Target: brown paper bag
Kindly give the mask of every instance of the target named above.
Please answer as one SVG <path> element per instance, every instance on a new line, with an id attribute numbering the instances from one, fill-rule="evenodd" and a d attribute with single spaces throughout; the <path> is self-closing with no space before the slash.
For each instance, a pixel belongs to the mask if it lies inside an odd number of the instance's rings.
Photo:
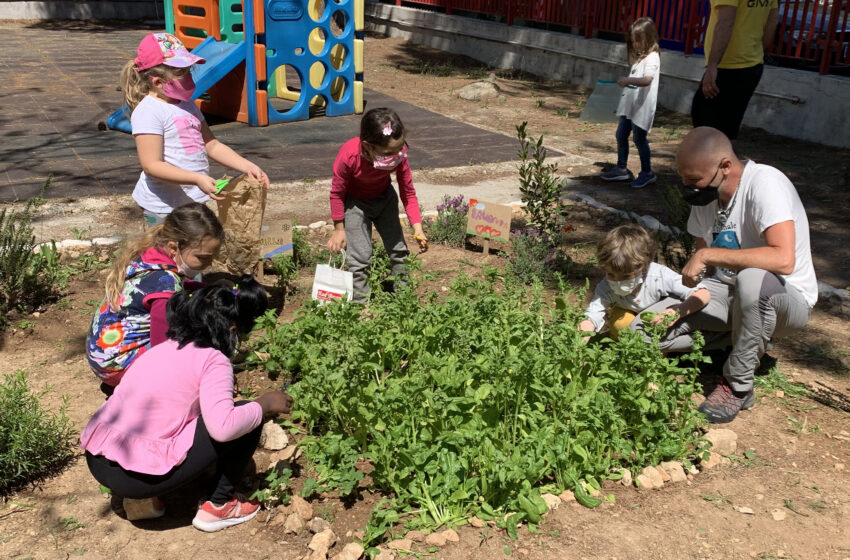
<path id="1" fill-rule="evenodd" d="M 266 200 L 266 189 L 262 183 L 243 174 L 229 181 L 220 194 L 225 196 L 224 200 L 216 201 L 218 209 L 218 216 L 226 234 L 213 265 L 213 270 L 223 270 L 235 275 L 261 273 L 260 258 L 260 247 L 261 231 Z"/>

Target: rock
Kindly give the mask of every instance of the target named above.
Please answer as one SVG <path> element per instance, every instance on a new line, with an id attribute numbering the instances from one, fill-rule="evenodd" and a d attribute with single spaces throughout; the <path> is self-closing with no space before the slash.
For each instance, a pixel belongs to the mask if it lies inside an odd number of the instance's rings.
<path id="1" fill-rule="evenodd" d="M 477 528 L 483 528 L 485 525 L 483 521 L 477 517 L 475 516 L 474 516 L 469 519 L 469 523 L 472 527 Z"/>
<path id="2" fill-rule="evenodd" d="M 700 471 L 699 470 L 696 466 L 692 464 L 689 468 L 688 473 L 691 475 L 695 475 L 699 474 Z"/>
<path id="3" fill-rule="evenodd" d="M 284 532 L 286 533 L 297 534 L 304 530 L 305 526 L 305 523 L 301 516 L 296 513 L 293 513 L 286 517 L 284 524 Z"/>
<path id="4" fill-rule="evenodd" d="M 365 537 L 365 531 L 361 530 L 356 530 L 352 532 L 352 538 L 362 541 Z"/>
<path id="5" fill-rule="evenodd" d="M 626 487 L 632 486 L 633 482 L 633 478 L 632 474 L 630 470 L 625 468 L 620 470 L 622 477 L 619 483 Z"/>
<path id="6" fill-rule="evenodd" d="M 313 510 L 311 505 L 301 497 L 296 495 L 292 497 L 290 506 L 294 512 L 300 516 L 305 522 L 313 518 Z"/>
<path id="7" fill-rule="evenodd" d="M 453 529 L 447 529 L 441 533 L 444 538 L 446 542 L 451 542 L 455 543 L 460 541 L 459 536 L 457 532 Z"/>
<path id="8" fill-rule="evenodd" d="M 458 97 L 465 100 L 474 101 L 485 99 L 497 98 L 500 93 L 499 87 L 496 84 L 489 81 L 480 81 L 478 82 L 474 82 L 465 86 L 458 91 Z"/>
<path id="9" fill-rule="evenodd" d="M 717 453 L 723 456 L 734 454 L 737 449 L 737 434 L 731 430 L 722 428 L 720 429 L 711 429 L 703 436 L 712 443 L 712 452 Z"/>
<path id="10" fill-rule="evenodd" d="M 639 489 L 648 490 L 655 489 L 663 487 L 664 482 L 659 471 L 654 467 L 646 467 L 637 478 L 637 485 Z"/>
<path id="11" fill-rule="evenodd" d="M 389 549 L 394 550 L 399 550 L 408 551 L 412 549 L 413 543 L 411 539 L 407 538 L 400 539 L 396 539 L 388 542 L 387 545 Z"/>
<path id="12" fill-rule="evenodd" d="M 550 493 L 546 493 L 541 495 L 541 497 L 545 502 L 549 511 L 557 509 L 561 505 L 561 500 L 556 496 Z"/>
<path id="13" fill-rule="evenodd" d="M 703 471 L 709 470 L 714 468 L 722 463 L 722 459 L 725 459 L 721 455 L 715 452 L 709 452 L 709 456 L 707 460 L 705 459 L 700 459 L 700 469 Z"/>
<path id="14" fill-rule="evenodd" d="M 396 556 L 393 552 L 385 550 L 379 548 L 379 553 L 375 556 L 374 560 L 395 560 Z"/>
<path id="15" fill-rule="evenodd" d="M 333 557 L 333 560 L 357 560 L 363 555 L 364 549 L 360 544 L 356 543 L 349 543 L 344 547 L 340 553 Z"/>
<path id="16" fill-rule="evenodd" d="M 838 463 L 834 464 L 835 471 L 844 471 L 845 467 L 846 466 L 842 463 Z"/>
<path id="17" fill-rule="evenodd" d="M 754 515 L 756 513 L 751 508 L 744 506 L 733 506 L 733 509 L 738 512 L 744 514 L 750 515 Z"/>
<path id="18" fill-rule="evenodd" d="M 97 237 L 92 239 L 92 244 L 96 246 L 107 246 L 114 245 L 118 244 L 122 242 L 123 238 L 119 236 L 112 236 L 110 237 Z"/>
<path id="19" fill-rule="evenodd" d="M 404 536 L 414 542 L 420 543 L 424 541 L 426 536 L 424 532 L 416 530 L 411 530 Z"/>
<path id="20" fill-rule="evenodd" d="M 785 511 L 777 508 L 771 511 L 772 518 L 776 521 L 781 521 L 785 519 L 787 515 Z"/>
<path id="21" fill-rule="evenodd" d="M 312 223 L 307 226 L 311 229 L 315 229 L 322 228 L 328 223 L 325 221 L 318 221 Z"/>
<path id="22" fill-rule="evenodd" d="M 315 517 L 307 523 L 307 527 L 313 534 L 320 533 L 325 530 L 330 529 L 330 524 L 324 519 L 320 517 Z"/>
<path id="23" fill-rule="evenodd" d="M 671 481 L 674 483 L 682 482 L 688 479 L 681 463 L 670 461 L 672 462 L 662 462 L 660 466 L 669 476 Z"/>
<path id="24" fill-rule="evenodd" d="M 288 443 L 288 438 L 286 433 L 281 426 L 272 420 L 270 420 L 264 424 L 262 430 L 259 445 L 266 449 L 275 451 L 284 449 Z"/>
<path id="25" fill-rule="evenodd" d="M 566 490 L 560 494 L 558 496 L 560 500 L 564 503 L 572 502 L 576 502 L 576 500 L 573 492 L 568 490 Z"/>
<path id="26" fill-rule="evenodd" d="M 328 550 L 337 542 L 337 536 L 331 529 L 327 529 L 314 535 L 309 544 L 308 548 L 313 551 L 322 553 L 326 555 Z"/>
<path id="27" fill-rule="evenodd" d="M 430 533 L 425 539 L 425 544 L 432 546 L 442 547 L 446 544 L 446 540 L 445 536 L 441 533 Z"/>
<path id="28" fill-rule="evenodd" d="M 295 445 L 288 445 L 283 449 L 277 452 L 272 455 L 272 461 L 289 461 L 295 454 L 297 449 Z"/>
<path id="29" fill-rule="evenodd" d="M 661 477 L 663 483 L 664 482 L 670 482 L 671 478 L 669 474 L 660 466 L 655 466 L 655 468 Z"/>
<path id="30" fill-rule="evenodd" d="M 327 560 L 327 551 L 320 550 L 318 551 L 311 551 L 301 559 L 303 560 Z"/>

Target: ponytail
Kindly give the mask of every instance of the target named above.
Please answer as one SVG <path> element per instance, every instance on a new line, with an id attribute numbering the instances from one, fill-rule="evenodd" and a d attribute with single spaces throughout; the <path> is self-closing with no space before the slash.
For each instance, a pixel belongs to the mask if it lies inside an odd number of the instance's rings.
<path id="1" fill-rule="evenodd" d="M 167 80 L 173 79 L 175 75 L 175 69 L 163 64 L 141 71 L 136 70 L 135 62 L 132 58 L 124 66 L 121 72 L 120 83 L 123 94 L 124 101 L 131 113 L 135 108 L 144 98 L 150 92 L 151 86 L 150 80 L 154 77 L 158 77 Z"/>

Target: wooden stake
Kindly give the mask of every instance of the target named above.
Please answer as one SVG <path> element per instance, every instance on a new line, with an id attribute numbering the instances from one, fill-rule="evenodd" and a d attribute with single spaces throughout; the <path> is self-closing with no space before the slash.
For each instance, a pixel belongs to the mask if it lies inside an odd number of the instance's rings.
<path id="1" fill-rule="evenodd" d="M 489 255 L 490 242 L 490 238 L 489 237 L 485 237 L 484 239 L 483 237 L 483 252 L 484 256 Z"/>

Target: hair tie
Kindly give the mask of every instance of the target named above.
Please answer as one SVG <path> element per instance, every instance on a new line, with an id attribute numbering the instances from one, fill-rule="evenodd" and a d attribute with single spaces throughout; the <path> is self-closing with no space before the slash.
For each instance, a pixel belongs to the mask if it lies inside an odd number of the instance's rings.
<path id="1" fill-rule="evenodd" d="M 190 292 L 188 295 L 188 298 L 192 298 L 194 294 L 194 292 Z"/>
<path id="2" fill-rule="evenodd" d="M 385 136 L 389 136 L 391 135 L 393 130 L 391 121 L 387 121 L 387 123 L 386 124 L 382 130 L 383 135 Z"/>
<path id="3" fill-rule="evenodd" d="M 235 283 L 231 291 L 234 296 L 238 295 L 239 286 L 238 283 L 236 285 Z"/>

